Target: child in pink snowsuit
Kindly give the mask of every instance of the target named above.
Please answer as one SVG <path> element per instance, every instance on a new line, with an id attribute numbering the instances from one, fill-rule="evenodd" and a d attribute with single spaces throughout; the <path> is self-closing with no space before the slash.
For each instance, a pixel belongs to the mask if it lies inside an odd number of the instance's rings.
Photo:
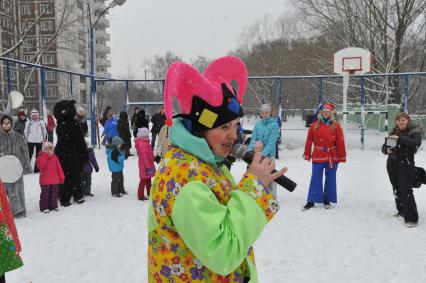
<path id="1" fill-rule="evenodd" d="M 42 150 L 39 154 L 36 160 L 36 164 L 40 171 L 39 181 L 41 188 L 40 201 L 39 203 L 41 212 L 47 213 L 53 210 L 58 211 L 58 197 L 59 185 L 64 183 L 64 173 L 58 158 L 55 154 L 53 148 L 52 143 L 48 142 L 44 142 L 42 145 Z"/>
<path id="2" fill-rule="evenodd" d="M 153 152 L 149 139 L 149 132 L 148 128 L 140 128 L 138 131 L 137 137 L 135 140 L 135 147 L 137 151 L 138 156 L 138 160 L 140 181 L 138 189 L 138 199 L 143 201 L 148 199 L 144 194 L 145 186 L 146 188 L 148 198 L 150 194 L 151 183 L 151 179 L 155 174 L 155 167 L 154 162 L 155 158 Z"/>

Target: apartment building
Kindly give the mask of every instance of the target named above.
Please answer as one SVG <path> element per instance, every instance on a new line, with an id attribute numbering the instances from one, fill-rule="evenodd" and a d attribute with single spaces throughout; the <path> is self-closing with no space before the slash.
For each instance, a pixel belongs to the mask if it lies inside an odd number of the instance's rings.
<path id="1" fill-rule="evenodd" d="M 93 21 L 107 7 L 104 0 L 78 0 L 74 1 L 58 0 L 0 0 L 0 54 L 3 53 L 16 43 L 23 39 L 22 43 L 18 49 L 6 55 L 8 57 L 81 73 L 89 74 L 90 70 L 89 53 L 89 8 Z M 90 99 L 90 79 L 83 76 L 71 75 L 45 70 L 47 106 L 51 109 L 56 101 L 63 99 L 74 99 L 80 104 L 88 107 Z M 41 109 L 41 75 L 39 70 L 21 66 L 17 69 L 13 66 L 9 66 L 9 77 L 12 88 L 23 92 L 25 96 L 25 104 L 28 109 L 35 108 Z M 107 71 L 111 64 L 108 58 L 110 50 L 108 46 L 109 36 L 107 30 L 110 21 L 103 16 L 95 27 L 95 71 L 97 75 L 110 76 Z M 8 92 L 8 86 L 5 66 L 3 66 L 0 78 L 2 95 L 0 99 L 5 99 Z"/>

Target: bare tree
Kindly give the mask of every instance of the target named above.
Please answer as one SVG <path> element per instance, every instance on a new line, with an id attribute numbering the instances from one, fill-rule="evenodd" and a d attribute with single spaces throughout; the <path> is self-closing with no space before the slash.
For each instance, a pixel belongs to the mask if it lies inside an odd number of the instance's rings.
<path id="1" fill-rule="evenodd" d="M 378 73 L 396 73 L 404 71 L 423 71 L 425 63 L 425 24 L 424 15 L 426 7 L 426 0 L 344 0 L 340 1 L 330 0 L 299 0 L 294 3 L 301 15 L 314 30 L 330 38 L 338 44 L 336 50 L 330 50 L 331 54 L 343 47 L 355 46 L 365 48 L 372 52 L 373 58 L 372 71 Z M 401 93 L 402 89 L 399 77 L 389 77 L 380 81 L 370 82 L 376 96 L 372 96 L 372 102 L 385 102 L 401 103 Z M 330 53 L 326 60 L 332 57 Z"/>

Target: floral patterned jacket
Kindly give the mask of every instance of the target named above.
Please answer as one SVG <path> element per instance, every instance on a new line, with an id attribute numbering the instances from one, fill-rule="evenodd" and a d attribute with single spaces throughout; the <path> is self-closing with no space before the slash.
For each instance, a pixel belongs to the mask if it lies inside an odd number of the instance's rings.
<path id="1" fill-rule="evenodd" d="M 18 236 L 14 222 L 12 212 L 9 205 L 6 194 L 4 186 L 0 179 L 0 276 L 8 272 L 18 268 L 22 266 L 23 264 L 19 254 L 21 250 L 20 242 Z"/>
<path id="2" fill-rule="evenodd" d="M 156 173 L 151 190 L 151 199 L 148 223 L 149 233 L 148 262 L 149 282 L 241 282 L 249 278 L 251 283 L 258 282 L 252 245 L 259 236 L 266 224 L 278 210 L 278 205 L 270 190 L 252 174 L 246 173 L 237 186 L 226 166 L 220 166 L 204 139 L 192 136 L 178 121 L 171 129 L 171 141 L 173 145 L 166 154 Z"/>

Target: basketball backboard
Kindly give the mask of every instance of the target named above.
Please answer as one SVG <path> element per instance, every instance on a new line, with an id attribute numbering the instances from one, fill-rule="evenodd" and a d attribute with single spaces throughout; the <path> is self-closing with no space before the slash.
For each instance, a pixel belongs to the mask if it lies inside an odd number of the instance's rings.
<path id="1" fill-rule="evenodd" d="M 342 49 L 335 53 L 333 58 L 334 72 L 338 74 L 345 75 L 355 75 L 364 74 L 370 72 L 371 68 L 371 52 L 365 49 L 359 48 L 350 47 L 348 48 Z"/>

